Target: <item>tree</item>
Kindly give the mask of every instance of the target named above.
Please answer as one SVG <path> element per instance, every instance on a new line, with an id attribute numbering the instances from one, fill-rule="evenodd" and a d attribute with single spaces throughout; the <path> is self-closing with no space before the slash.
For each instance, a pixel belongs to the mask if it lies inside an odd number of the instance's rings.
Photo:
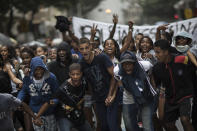
<path id="1" fill-rule="evenodd" d="M 169 21 L 173 20 L 173 17 L 176 11 L 175 10 L 173 6 L 173 5 L 179 1 L 180 0 L 140 0 L 139 2 L 143 9 L 143 15 L 147 18 L 143 21 L 146 23 L 153 24 L 154 22 L 163 20 L 164 21 Z"/>
<path id="2" fill-rule="evenodd" d="M 11 22 L 9 21 L 13 19 L 12 18 L 8 19 L 7 20 L 5 15 L 9 12 L 10 12 L 9 17 L 12 17 L 13 13 L 12 11 L 13 3 L 12 5 L 12 0 L 1 0 L 0 3 L 0 28 L 2 32 L 8 35 L 8 33 L 5 33 L 8 31 L 3 27 L 7 26 L 8 28 L 8 24 L 6 26 L 6 23 L 9 23 L 10 25 Z"/>
<path id="3" fill-rule="evenodd" d="M 29 24 L 31 28 L 30 29 L 33 33 L 33 26 L 32 22 L 35 14 L 39 11 L 40 7 L 46 7 L 53 6 L 59 9 L 67 9 L 68 11 L 69 16 L 77 15 L 78 9 L 76 5 L 81 4 L 82 14 L 85 14 L 95 7 L 101 0 L 94 1 L 90 0 L 0 0 L 0 31 L 12 37 L 11 30 L 13 23 L 14 20 L 13 11 L 14 8 L 18 10 L 20 12 L 24 14 L 29 13 L 27 12 L 32 12 L 31 19 Z M 6 24 L 7 29 L 4 29 L 5 22 L 7 24 L 7 26 Z M 9 13 L 9 18 L 7 18 L 7 14 Z"/>

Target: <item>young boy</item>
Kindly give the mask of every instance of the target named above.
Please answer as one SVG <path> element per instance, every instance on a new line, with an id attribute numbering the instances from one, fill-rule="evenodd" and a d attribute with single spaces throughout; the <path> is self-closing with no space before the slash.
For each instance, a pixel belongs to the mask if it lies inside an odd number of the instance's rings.
<path id="1" fill-rule="evenodd" d="M 56 99 L 57 97 L 60 102 L 61 106 L 61 109 L 57 111 L 61 114 L 61 118 L 58 118 L 58 122 L 60 131 L 71 131 L 72 128 L 75 128 L 79 130 L 80 131 L 92 131 L 92 130 L 89 124 L 85 119 L 85 116 L 83 112 L 83 103 L 84 99 L 83 98 L 85 94 L 85 90 L 87 87 L 87 85 L 84 79 L 82 79 L 82 73 L 80 64 L 76 63 L 74 63 L 70 65 L 69 70 L 69 74 L 70 78 L 63 83 L 58 89 L 54 96 Z M 38 113 L 37 117 L 38 119 L 40 115 L 45 112 L 45 110 L 50 106 L 48 105 L 53 104 L 53 101 L 49 102 L 51 103 L 45 103 L 45 104 L 40 112 Z"/>
<path id="2" fill-rule="evenodd" d="M 42 59 L 39 56 L 37 57 L 32 58 L 30 66 L 31 71 L 29 76 L 25 76 L 23 80 L 23 87 L 21 91 L 19 92 L 18 97 L 21 101 L 24 101 L 27 97 L 28 96 L 30 97 L 30 101 L 29 103 L 30 107 L 34 113 L 38 113 L 41 108 L 45 102 L 47 102 L 52 98 L 52 94 L 55 92 L 58 87 L 57 81 L 55 76 L 51 73 L 48 70 Z M 38 121 L 36 120 L 33 125 L 35 131 L 45 131 L 43 130 L 52 131 L 56 131 L 57 127 L 56 126 L 56 122 L 55 118 L 54 113 L 55 106 L 51 106 L 41 117 L 41 118 L 43 121 L 43 125 L 41 126 L 40 127 L 35 125 Z M 56 100 L 53 101 L 57 102 Z"/>

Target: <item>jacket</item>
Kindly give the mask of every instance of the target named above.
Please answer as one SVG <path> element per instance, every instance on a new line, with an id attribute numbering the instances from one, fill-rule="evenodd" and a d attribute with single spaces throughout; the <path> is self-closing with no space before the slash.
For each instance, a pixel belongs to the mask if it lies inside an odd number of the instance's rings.
<path id="1" fill-rule="evenodd" d="M 49 72 L 46 66 L 40 57 L 35 57 L 33 58 L 32 58 L 30 66 L 31 71 L 29 76 L 25 76 L 23 80 L 23 86 L 21 90 L 18 95 L 18 98 L 23 101 L 28 97 L 29 95 L 30 99 L 29 105 L 32 110 L 34 113 L 38 113 L 41 107 L 45 102 L 49 102 L 52 98 L 52 94 L 55 92 L 58 87 L 57 81 L 55 75 Z M 44 68 L 45 72 L 44 73 L 44 79 L 41 87 L 39 89 L 36 85 L 34 81 L 33 76 L 34 72 L 37 67 L 41 67 Z M 47 111 L 42 115 L 49 115 L 53 113 L 55 106 L 52 106 L 47 109 Z M 57 99 L 54 99 L 55 103 L 59 102 L 57 100 Z"/>

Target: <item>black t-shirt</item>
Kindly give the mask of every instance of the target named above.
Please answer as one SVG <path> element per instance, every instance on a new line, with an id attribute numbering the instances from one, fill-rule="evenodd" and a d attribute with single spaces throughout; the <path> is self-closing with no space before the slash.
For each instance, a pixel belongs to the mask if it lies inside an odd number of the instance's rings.
<path id="1" fill-rule="evenodd" d="M 166 99 L 167 101 L 172 103 L 181 101 L 182 100 L 186 97 L 192 96 L 193 92 L 194 83 L 193 80 L 193 69 L 189 60 L 187 63 L 181 62 L 180 58 L 183 58 L 183 61 L 185 56 L 173 56 L 171 62 L 167 64 L 161 63 L 157 63 L 153 68 L 153 73 L 156 85 L 158 86 L 162 84 L 163 87 L 166 88 Z"/>
<path id="2" fill-rule="evenodd" d="M 81 85 L 79 87 L 75 87 L 71 85 L 68 81 L 66 81 L 59 87 L 54 95 L 54 98 L 58 98 L 58 99 L 60 102 L 57 108 L 56 116 L 57 115 L 59 117 L 65 117 L 65 111 L 62 107 L 63 104 L 67 105 L 71 107 L 76 107 L 77 103 L 82 99 L 85 94 L 85 91 L 87 87 L 87 84 L 85 80 L 83 78 Z"/>
<path id="3" fill-rule="evenodd" d="M 86 63 L 84 59 L 81 60 L 80 63 L 81 64 L 84 75 L 87 82 L 91 85 L 93 93 L 93 100 L 101 102 L 103 102 L 106 98 L 108 94 L 110 85 L 111 77 L 112 77 L 108 72 L 107 68 L 112 67 L 113 65 L 110 59 L 106 54 L 102 53 L 94 57 L 91 63 L 91 64 Z"/>
<path id="4" fill-rule="evenodd" d="M 49 71 L 53 73 L 56 77 L 58 81 L 58 84 L 61 85 L 62 85 L 63 82 L 69 78 L 69 66 L 73 63 L 78 63 L 79 59 L 73 58 L 72 57 L 72 62 L 66 65 L 65 67 L 61 65 L 61 63 L 57 61 L 53 61 L 47 64 L 47 67 Z"/>
<path id="5" fill-rule="evenodd" d="M 0 92 L 3 93 L 11 93 L 12 90 L 10 77 L 9 77 L 8 73 L 1 70 L 0 73 Z"/>
<path id="6" fill-rule="evenodd" d="M 85 90 L 87 87 L 87 85 L 84 79 L 82 83 L 80 86 L 76 87 L 72 86 L 68 81 L 65 81 L 57 90 L 54 96 L 54 97 L 59 99 L 61 103 L 63 103 L 70 106 L 75 107 L 80 100 L 82 99 L 85 94 Z"/>
<path id="7" fill-rule="evenodd" d="M 65 67 L 60 65 L 60 63 L 56 61 L 52 61 L 54 62 L 50 62 L 47 66 L 49 71 L 53 73 L 56 77 L 58 81 L 59 86 L 60 85 L 66 80 L 69 78 L 69 65 Z"/>

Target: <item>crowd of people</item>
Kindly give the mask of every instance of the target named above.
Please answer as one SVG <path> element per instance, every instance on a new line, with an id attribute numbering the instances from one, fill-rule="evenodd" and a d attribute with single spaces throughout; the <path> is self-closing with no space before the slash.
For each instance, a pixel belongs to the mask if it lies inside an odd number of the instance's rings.
<path id="1" fill-rule="evenodd" d="M 197 73 L 196 69 L 197 65 L 197 46 L 192 44 L 192 36 L 190 33 L 183 31 L 174 36 L 172 32 L 167 31 L 168 25 L 164 25 L 158 26 L 155 36 L 155 41 L 145 34 L 139 33 L 133 37 L 133 21 L 128 21 L 128 34 L 123 38 L 122 43 L 118 43 L 113 37 L 116 30 L 116 26 L 118 22 L 118 16 L 113 14 L 113 21 L 114 25 L 109 37 L 102 43 L 98 37 L 96 37 L 97 26 L 93 25 L 91 29 L 91 35 L 90 39 L 85 37 L 79 38 L 75 36 L 70 27 L 73 23 L 65 17 L 58 17 L 56 28 L 62 32 L 63 38 L 63 42 L 58 45 L 53 46 L 51 39 L 47 37 L 45 42 L 46 46 L 29 46 L 19 45 L 15 47 L 8 45 L 1 45 L 0 50 L 0 131 L 7 131 L 88 131 L 122 131 L 121 123 L 124 123 L 126 131 L 178 131 L 175 122 L 180 119 L 184 131 L 197 131 Z"/>

